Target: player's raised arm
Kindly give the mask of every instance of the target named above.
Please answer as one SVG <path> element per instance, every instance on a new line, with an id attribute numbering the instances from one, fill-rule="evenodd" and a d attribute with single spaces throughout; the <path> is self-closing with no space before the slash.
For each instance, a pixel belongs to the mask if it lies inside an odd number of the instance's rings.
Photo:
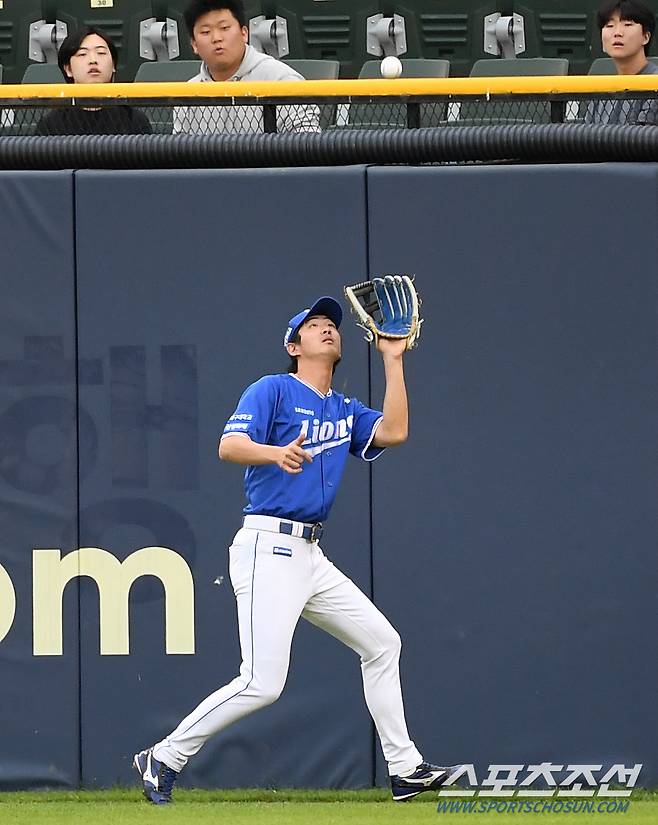
<path id="1" fill-rule="evenodd" d="M 405 442 L 408 436 L 408 403 L 403 368 L 403 354 L 406 349 L 406 340 L 387 339 L 380 337 L 377 341 L 377 347 L 383 357 L 386 385 L 383 406 L 383 418 L 375 433 L 372 446 L 379 447 L 388 447 L 398 445 Z"/>
<path id="2" fill-rule="evenodd" d="M 375 447 L 382 448 L 400 444 L 408 439 L 408 403 L 403 370 L 403 355 L 406 350 L 414 347 L 419 339 L 422 322 L 419 316 L 420 301 L 412 279 L 406 275 L 387 275 L 369 281 L 345 287 L 345 294 L 357 319 L 357 324 L 366 331 L 366 340 L 375 343 L 383 358 L 386 382 L 386 387 L 383 405 L 383 418 L 376 431 L 372 442 Z"/>
<path id="3" fill-rule="evenodd" d="M 268 445 L 256 443 L 246 436 L 226 436 L 220 441 L 219 450 L 219 458 L 235 463 L 254 466 L 258 465 L 275 464 L 287 473 L 296 474 L 302 472 L 304 462 L 312 462 L 312 455 L 301 447 L 305 437 L 304 433 L 300 433 L 298 437 L 288 444 L 283 446 Z"/>

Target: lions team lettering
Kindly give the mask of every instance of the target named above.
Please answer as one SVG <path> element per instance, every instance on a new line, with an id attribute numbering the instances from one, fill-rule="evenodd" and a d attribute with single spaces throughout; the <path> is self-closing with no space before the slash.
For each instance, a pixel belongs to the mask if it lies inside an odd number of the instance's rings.
<path id="1" fill-rule="evenodd" d="M 317 454 L 331 446 L 336 446 L 348 442 L 351 437 L 354 416 L 350 415 L 345 418 L 338 419 L 335 423 L 331 421 L 321 421 L 316 418 L 311 420 L 306 419 L 301 422 L 300 434 L 304 435 L 305 439 L 302 446 L 310 446 L 309 452 L 313 455 Z"/>

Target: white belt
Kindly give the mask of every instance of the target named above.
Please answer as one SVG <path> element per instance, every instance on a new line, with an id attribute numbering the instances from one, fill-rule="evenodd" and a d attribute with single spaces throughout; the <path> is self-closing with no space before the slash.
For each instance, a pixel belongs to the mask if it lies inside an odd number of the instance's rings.
<path id="1" fill-rule="evenodd" d="M 321 523 L 312 524 L 289 520 L 270 516 L 256 515 L 246 515 L 243 520 L 243 526 L 247 528 L 268 531 L 305 539 L 311 542 L 319 541 L 322 535 L 323 527 Z"/>

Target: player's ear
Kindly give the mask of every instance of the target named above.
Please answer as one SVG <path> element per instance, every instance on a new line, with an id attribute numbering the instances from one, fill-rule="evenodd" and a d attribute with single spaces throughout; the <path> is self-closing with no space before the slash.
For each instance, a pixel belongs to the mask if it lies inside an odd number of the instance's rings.
<path id="1" fill-rule="evenodd" d="M 291 342 L 286 345 L 287 353 L 292 357 L 299 355 L 300 350 L 299 349 L 299 343 Z"/>

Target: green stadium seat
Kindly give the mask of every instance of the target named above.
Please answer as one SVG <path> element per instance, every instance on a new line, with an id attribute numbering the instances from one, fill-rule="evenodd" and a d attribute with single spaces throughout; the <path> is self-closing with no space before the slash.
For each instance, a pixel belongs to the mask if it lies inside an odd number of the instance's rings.
<path id="1" fill-rule="evenodd" d="M 64 78 L 57 64 L 38 63 L 34 63 L 27 66 L 21 82 L 24 84 L 32 84 L 65 83 Z"/>
<path id="2" fill-rule="evenodd" d="M 182 60 L 178 59 L 171 61 L 151 61 L 141 63 L 134 78 L 135 82 L 184 82 L 189 80 L 199 72 L 201 64 L 199 60 Z"/>
<path id="3" fill-rule="evenodd" d="M 335 60 L 324 60 L 284 59 L 286 63 L 306 79 L 311 80 L 332 80 L 338 78 L 340 67 L 340 63 Z M 335 122 L 337 109 L 336 105 L 325 104 L 319 106 L 320 112 L 320 128 L 325 129 L 330 128 Z"/>
<path id="4" fill-rule="evenodd" d="M 145 62 L 140 65 L 135 76 L 135 82 L 186 82 L 200 71 L 200 60 L 174 60 L 172 61 L 161 61 Z M 154 134 L 171 134 L 173 127 L 173 107 L 152 107 L 145 111 L 150 121 Z"/>
<path id="5" fill-rule="evenodd" d="M 585 74 L 592 58 L 592 46 L 600 52 L 600 37 L 595 22 L 595 11 L 598 4 L 589 0 L 516 0 L 513 10 L 524 18 L 526 49 L 522 57 L 566 58 L 569 62 L 571 74 Z"/>
<path id="6" fill-rule="evenodd" d="M 450 72 L 450 61 L 442 59 L 424 59 L 402 58 L 402 77 L 409 78 L 445 78 L 449 76 Z M 359 79 L 373 79 L 381 77 L 380 68 L 381 60 L 369 60 L 364 63 L 359 74 Z"/>
<path id="7" fill-rule="evenodd" d="M 616 75 L 617 71 L 613 59 L 608 57 L 604 57 L 595 59 L 590 66 L 588 73 L 590 75 Z M 647 59 L 652 63 L 658 65 L 658 57 L 654 56 L 651 56 Z"/>
<path id="8" fill-rule="evenodd" d="M 64 84 L 65 80 L 57 64 L 34 63 L 27 66 L 22 79 L 22 84 Z M 13 124 L 9 131 L 4 129 L 4 133 L 24 135 L 33 133 L 35 127 L 44 112 L 39 113 L 37 109 L 16 109 L 13 115 Z"/>
<path id="9" fill-rule="evenodd" d="M 145 62 L 141 64 L 135 77 L 135 82 L 165 82 L 186 81 L 198 73 L 201 65 L 199 60 L 175 60 L 173 61 L 163 61 Z M 337 79 L 340 66 L 337 61 L 323 60 L 286 60 L 285 62 L 307 79 Z"/>
<path id="10" fill-rule="evenodd" d="M 482 59 L 475 62 L 470 73 L 470 77 L 557 76 L 563 76 L 568 74 L 569 66 L 569 61 L 562 58 L 549 58 L 539 57 L 537 58 L 519 58 L 513 59 L 496 58 Z"/>
<path id="11" fill-rule="evenodd" d="M 27 66 L 22 79 L 22 84 L 64 84 L 65 80 L 58 66 L 54 64 L 34 63 Z M 32 134 L 44 111 L 39 112 L 35 108 L 29 109 L 16 109 L 12 116 L 12 125 L 9 130 L 3 130 L 3 134 L 27 135 Z"/>
<path id="12" fill-rule="evenodd" d="M 548 123 L 552 121 L 551 104 L 547 101 L 477 100 L 461 102 L 458 122 L 462 125 L 469 123 L 506 123 L 521 122 Z M 568 74 L 569 64 L 565 58 L 524 58 L 510 59 L 492 58 L 476 61 L 471 70 L 471 77 L 511 77 L 534 76 L 563 76 Z"/>
<path id="13" fill-rule="evenodd" d="M 286 59 L 283 61 L 308 80 L 325 80 L 337 79 L 340 71 L 340 63 L 336 60 L 291 59 Z"/>
<path id="14" fill-rule="evenodd" d="M 362 128 L 403 127 L 408 126 L 408 107 L 404 104 L 386 102 L 379 104 L 349 104 L 348 126 Z M 402 59 L 402 77 L 445 78 L 449 76 L 450 64 L 447 60 L 417 59 Z M 418 113 L 419 125 L 424 127 L 440 125 L 445 119 L 445 107 L 438 104 L 420 104 Z M 364 63 L 359 74 L 359 79 L 374 79 L 381 78 L 380 67 L 381 60 L 371 60 Z"/>

